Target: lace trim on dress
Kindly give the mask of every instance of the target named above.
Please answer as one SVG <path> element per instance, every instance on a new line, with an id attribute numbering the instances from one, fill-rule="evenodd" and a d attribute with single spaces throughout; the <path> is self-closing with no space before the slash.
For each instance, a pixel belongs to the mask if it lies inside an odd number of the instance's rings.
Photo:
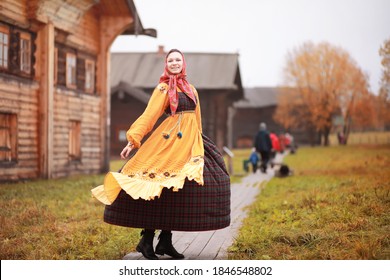
<path id="1" fill-rule="evenodd" d="M 127 175 L 116 172 L 109 172 L 105 177 L 104 184 L 97 187 L 92 190 L 92 195 L 104 204 L 109 205 L 113 203 L 122 189 L 134 199 L 152 200 L 157 197 L 160 197 L 161 193 L 164 188 L 173 189 L 173 191 L 178 191 L 183 188 L 185 179 L 196 181 L 199 185 L 204 185 L 203 178 L 204 158 L 201 156 L 192 157 L 189 162 L 185 164 L 183 168 L 180 172 L 172 173 L 166 172 L 162 173 L 154 172 L 139 172 L 131 175 Z"/>

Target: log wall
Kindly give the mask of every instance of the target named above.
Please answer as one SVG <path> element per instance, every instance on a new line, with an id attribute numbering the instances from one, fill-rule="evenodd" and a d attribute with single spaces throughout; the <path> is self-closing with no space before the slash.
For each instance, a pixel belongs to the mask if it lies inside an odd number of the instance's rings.
<path id="1" fill-rule="evenodd" d="M 54 151 L 53 164 L 53 177 L 62 177 L 75 174 L 85 173 L 89 174 L 94 173 L 98 173 L 100 169 L 100 154 L 101 152 L 99 124 L 100 114 L 99 108 L 100 98 L 96 96 L 84 95 L 81 97 L 76 92 L 69 90 L 57 88 L 55 92 L 54 107 L 54 138 L 53 147 Z M 81 160 L 71 160 L 69 156 L 69 137 L 70 121 L 81 121 Z"/>
<path id="2" fill-rule="evenodd" d="M 11 28 L 10 33 L 16 30 L 29 32 L 32 37 L 32 70 L 30 75 L 23 75 L 10 67 L 0 70 L 0 112 L 17 114 L 18 130 L 17 162 L 8 163 L 0 162 L 0 181 L 6 181 L 37 178 L 55 178 L 78 174 L 91 174 L 107 170 L 108 163 L 107 148 L 109 136 L 108 130 L 109 106 L 108 83 L 109 75 L 109 48 L 115 37 L 122 33 L 133 20 L 129 10 L 127 1 L 91 0 L 68 1 L 60 0 L 0 0 L 0 23 Z M 76 159 L 69 157 L 69 134 L 71 121 L 78 121 L 81 126 L 81 156 Z M 76 88 L 66 88 L 66 67 L 65 60 L 67 51 L 77 56 Z M 85 59 L 95 62 L 95 91 L 91 93 L 85 92 Z M 11 54 L 19 49 L 16 45 L 10 45 L 8 50 Z M 19 40 L 14 36 L 16 44 Z M 16 64 L 15 69 L 19 66 L 16 59 Z"/>
<path id="3" fill-rule="evenodd" d="M 17 1 L 19 0 L 1 0 L 0 3 L 0 12 L 3 18 L 6 20 L 11 23 L 16 24 L 22 27 L 28 27 L 29 25 L 29 21 L 27 15 L 27 0 Z"/>
<path id="4" fill-rule="evenodd" d="M 12 113 L 17 115 L 18 124 L 17 127 L 17 141 L 18 149 L 17 162 L 7 163 L 0 163 L 0 181 L 17 180 L 36 178 L 39 172 L 38 157 L 38 123 L 39 119 L 38 112 L 38 84 L 21 78 L 17 80 L 3 77 L 0 76 L 0 113 Z"/>

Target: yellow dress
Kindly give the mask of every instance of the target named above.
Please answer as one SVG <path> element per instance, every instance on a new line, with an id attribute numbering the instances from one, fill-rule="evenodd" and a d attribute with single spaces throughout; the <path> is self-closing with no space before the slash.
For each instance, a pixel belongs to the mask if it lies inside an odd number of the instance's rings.
<path id="1" fill-rule="evenodd" d="M 133 143 L 135 148 L 139 148 L 138 152 L 126 163 L 120 172 L 110 172 L 105 176 L 104 184 L 92 189 L 93 196 L 103 203 L 109 205 L 113 203 L 122 189 L 134 199 L 152 200 L 160 195 L 164 188 L 172 188 L 174 192 L 182 189 L 186 179 L 196 181 L 199 185 L 203 185 L 204 149 L 203 145 L 200 106 L 198 93 L 195 88 L 191 86 L 198 102 L 194 110 L 178 112 L 174 115 L 166 118 L 156 129 L 150 137 L 141 145 L 141 141 L 153 128 L 159 118 L 169 106 L 169 100 L 167 92 L 168 84 L 162 83 L 155 88 L 144 112 L 131 126 L 127 133 L 127 139 Z M 186 137 L 181 138 L 179 132 Z"/>

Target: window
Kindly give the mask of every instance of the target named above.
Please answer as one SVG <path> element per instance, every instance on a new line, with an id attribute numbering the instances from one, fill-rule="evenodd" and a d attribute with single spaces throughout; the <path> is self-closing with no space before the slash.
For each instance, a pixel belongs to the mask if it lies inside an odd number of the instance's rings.
<path id="1" fill-rule="evenodd" d="M 4 113 L 0 113 L 0 162 L 9 162 L 16 161 L 17 157 L 17 115 L 15 114 Z"/>
<path id="2" fill-rule="evenodd" d="M 85 91 L 89 93 L 93 93 L 94 92 L 95 74 L 95 65 L 94 61 L 90 60 L 86 59 L 88 60 L 85 60 Z"/>
<path id="3" fill-rule="evenodd" d="M 24 29 L 20 29 L 13 25 L 7 25 L 0 22 L 0 71 L 26 78 L 32 79 L 34 76 L 34 53 L 36 33 Z"/>
<path id="4" fill-rule="evenodd" d="M 74 120 L 70 121 L 69 138 L 69 156 L 71 160 L 80 160 L 81 158 L 81 122 L 79 121 L 72 121 Z"/>
<path id="5" fill-rule="evenodd" d="M 7 27 L 3 26 L 0 25 L 0 68 L 8 68 L 8 58 L 9 40 L 9 31 Z"/>
<path id="6" fill-rule="evenodd" d="M 66 86 L 72 88 L 76 88 L 76 55 L 71 53 L 67 53 L 66 56 Z"/>
<path id="7" fill-rule="evenodd" d="M 118 140 L 121 142 L 125 142 L 129 141 L 127 139 L 126 133 L 128 132 L 125 130 L 119 130 L 118 133 Z"/>
<path id="8" fill-rule="evenodd" d="M 30 74 L 31 70 L 31 35 L 26 33 L 21 33 L 20 36 L 20 70 L 26 74 Z"/>

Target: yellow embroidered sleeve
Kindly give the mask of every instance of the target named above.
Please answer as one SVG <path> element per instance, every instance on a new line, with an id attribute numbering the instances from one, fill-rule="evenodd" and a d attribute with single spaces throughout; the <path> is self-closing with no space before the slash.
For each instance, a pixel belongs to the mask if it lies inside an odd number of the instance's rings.
<path id="1" fill-rule="evenodd" d="M 139 148 L 142 140 L 144 136 L 152 130 L 156 122 L 163 113 L 167 106 L 169 101 L 167 91 L 168 86 L 164 83 L 161 83 L 155 88 L 146 108 L 140 117 L 132 124 L 130 128 L 127 132 L 127 140 L 133 144 L 135 148 Z"/>

